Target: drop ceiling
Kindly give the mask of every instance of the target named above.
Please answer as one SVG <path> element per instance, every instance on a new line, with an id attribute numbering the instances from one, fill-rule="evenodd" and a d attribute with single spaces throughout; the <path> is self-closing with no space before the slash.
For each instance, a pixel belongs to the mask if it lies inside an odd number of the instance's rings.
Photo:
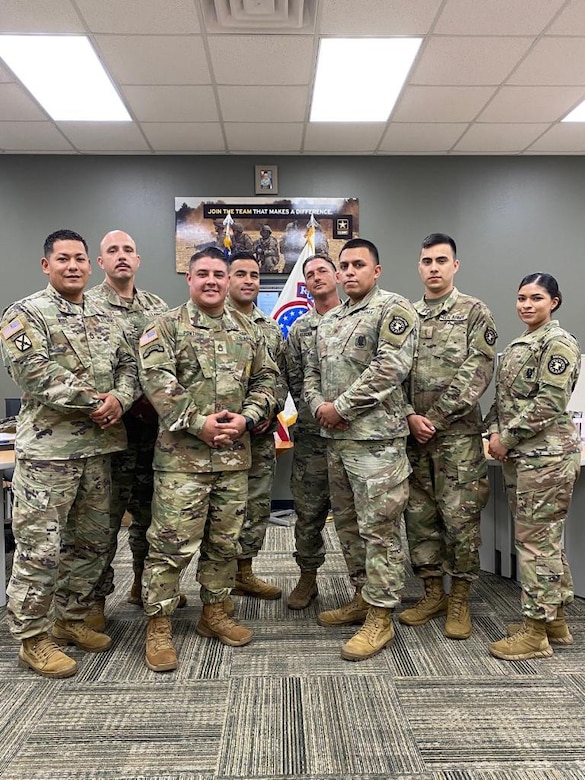
<path id="1" fill-rule="evenodd" d="M 585 98 L 585 0 L 1 0 L 0 34 L 88 34 L 133 118 L 131 123 L 53 122 L 0 60 L 0 152 L 10 154 L 243 154 L 458 155 L 585 154 L 585 124 L 559 121 Z M 326 36 L 421 36 L 424 40 L 407 82 L 387 123 L 310 124 L 308 120 L 319 38 Z M 353 97 L 344 90 L 344 70 L 330 86 L 344 102 Z M 370 77 L 384 87 L 384 73 L 372 73 Z"/>

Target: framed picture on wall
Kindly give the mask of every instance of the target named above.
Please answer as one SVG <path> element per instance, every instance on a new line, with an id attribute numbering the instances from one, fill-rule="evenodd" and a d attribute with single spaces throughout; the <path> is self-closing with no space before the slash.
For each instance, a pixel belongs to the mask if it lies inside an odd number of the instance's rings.
<path id="1" fill-rule="evenodd" d="M 240 251 L 252 252 L 257 259 L 262 275 L 288 275 L 309 242 L 314 252 L 327 254 L 336 259 L 344 243 L 359 234 L 359 202 L 357 198 L 345 197 L 313 198 L 229 197 L 223 198 L 184 196 L 175 198 L 175 227 L 176 269 L 178 273 L 185 273 L 190 257 L 196 252 L 211 246 L 219 248 L 228 256 Z"/>
<path id="2" fill-rule="evenodd" d="M 278 167 L 274 165 L 257 165 L 255 168 L 255 193 L 258 195 L 263 195 L 278 194 Z"/>

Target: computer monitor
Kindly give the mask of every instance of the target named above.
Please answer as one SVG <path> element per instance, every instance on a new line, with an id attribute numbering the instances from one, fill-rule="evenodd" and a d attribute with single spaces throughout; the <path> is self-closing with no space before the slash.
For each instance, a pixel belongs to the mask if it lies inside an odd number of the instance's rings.
<path id="1" fill-rule="evenodd" d="M 284 279 L 282 282 L 270 283 L 262 283 L 258 295 L 256 302 L 257 306 L 266 314 L 270 316 L 274 310 L 280 294 L 284 285 Z"/>

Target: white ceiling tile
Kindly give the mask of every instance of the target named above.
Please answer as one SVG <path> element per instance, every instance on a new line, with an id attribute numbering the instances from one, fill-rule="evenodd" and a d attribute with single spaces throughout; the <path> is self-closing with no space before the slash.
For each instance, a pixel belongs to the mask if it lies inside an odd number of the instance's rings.
<path id="1" fill-rule="evenodd" d="M 307 89 L 299 86 L 284 87 L 266 86 L 261 87 L 231 86 L 221 86 L 218 90 L 222 115 L 224 120 L 230 122 L 294 122 L 304 120 L 307 109 Z"/>
<path id="2" fill-rule="evenodd" d="M 399 153 L 420 152 L 444 152 L 449 151 L 468 126 L 466 123 L 401 123 L 391 122 L 380 146 L 380 152 L 395 152 Z"/>
<path id="3" fill-rule="evenodd" d="M 177 33 L 181 34 L 198 33 L 200 29 L 195 3 L 191 0 L 172 0 L 172 4 L 167 0 L 123 0 L 75 0 L 88 25 L 93 31 L 98 33 L 167 34 Z"/>
<path id="4" fill-rule="evenodd" d="M 532 43 L 532 38 L 505 37 L 471 37 L 431 36 L 422 53 L 410 80 L 411 84 L 434 85 L 497 85 L 504 80 L 524 55 Z"/>
<path id="5" fill-rule="evenodd" d="M 357 152 L 355 153 L 372 152 L 377 146 L 385 127 L 385 123 L 310 123 L 307 128 L 304 146 L 304 150 L 308 152 L 346 153 Z"/>
<path id="6" fill-rule="evenodd" d="M 490 152 L 513 153 L 521 151 L 529 145 L 548 128 L 548 124 L 474 124 L 464 135 L 454 148 L 455 152 L 463 151 L 479 153 Z"/>
<path id="7" fill-rule="evenodd" d="M 78 150 L 86 152 L 110 151 L 114 152 L 131 151 L 149 151 L 149 148 L 138 128 L 133 123 L 111 122 L 59 122 L 58 127 Z"/>
<path id="8" fill-rule="evenodd" d="M 539 153 L 543 154 L 556 153 L 576 153 L 581 154 L 585 153 L 585 123 L 563 123 L 555 125 L 532 145 L 528 151 L 532 153 Z"/>
<path id="9" fill-rule="evenodd" d="M 563 117 L 585 97 L 585 89 L 581 87 L 567 87 L 503 86 L 478 118 L 478 122 L 553 122 Z"/>
<path id="10" fill-rule="evenodd" d="M 17 83 L 8 83 L 4 84 L 0 84 L 0 117 L 4 120 L 14 120 L 47 121 L 47 117 L 30 96 L 26 90 Z"/>
<path id="11" fill-rule="evenodd" d="M 407 122 L 467 122 L 472 121 L 493 94 L 495 88 L 480 86 L 475 87 L 409 86 L 405 91 L 392 117 L 392 121 Z"/>
<path id="12" fill-rule="evenodd" d="M 226 151 L 220 123 L 192 123 L 186 122 L 184 123 L 144 123 L 142 127 L 153 149 L 160 152 L 190 152 L 197 153 Z"/>
<path id="13" fill-rule="evenodd" d="M 325 35 L 424 35 L 429 31 L 442 0 L 416 0 L 416 2 L 404 2 L 404 0 L 359 0 L 359 2 L 348 2 L 348 0 L 322 0 L 319 32 Z"/>
<path id="14" fill-rule="evenodd" d="M 585 85 L 585 37 L 572 38 L 568 37 L 544 37 L 539 40 L 509 80 L 509 84 L 528 85 Z"/>
<path id="15" fill-rule="evenodd" d="M 121 84 L 144 84 L 161 85 L 206 84 L 210 83 L 210 76 L 201 36 L 126 36 L 98 35 L 96 40 L 111 75 Z"/>
<path id="16" fill-rule="evenodd" d="M 564 0 L 489 0 L 489 2 L 478 2 L 478 0 L 448 0 L 434 28 L 434 32 L 458 35 L 535 35 L 540 33 L 563 4 Z"/>
<path id="17" fill-rule="evenodd" d="M 66 152 L 75 151 L 72 147 L 51 122 L 0 121 L 0 149 L 13 152 L 24 152 L 28 151 L 45 152 L 55 151 Z"/>
<path id="18" fill-rule="evenodd" d="M 211 36 L 208 40 L 210 50 L 212 67 L 216 83 L 224 85 L 234 84 L 249 85 L 284 85 L 309 84 L 313 69 L 313 37 L 265 35 L 261 37 L 257 36 Z"/>
<path id="19" fill-rule="evenodd" d="M 3 65 L 3 61 L 0 59 L 0 83 L 10 83 L 15 81 L 15 78 L 9 70 Z"/>
<path id="20" fill-rule="evenodd" d="M 571 2 L 566 5 L 547 30 L 547 34 L 554 35 L 566 35 L 573 36 L 576 34 L 582 34 L 585 29 L 585 3 L 581 1 Z"/>
<path id="21" fill-rule="evenodd" d="M 289 152 L 300 152 L 303 129 L 303 123 L 274 123 L 264 122 L 260 124 L 250 123 L 234 123 L 226 122 L 225 127 L 229 150 L 235 152 L 255 152 L 259 149 L 263 149 L 266 153 Z"/>
<path id="22" fill-rule="evenodd" d="M 209 86 L 127 86 L 122 89 L 129 106 L 136 118 L 140 121 L 163 122 L 197 122 L 218 121 L 218 114 L 213 89 Z"/>
<path id="23" fill-rule="evenodd" d="M 24 34 L 29 33 L 85 33 L 85 27 L 74 8 L 70 0 L 1 0 L 0 11 L 0 33 Z"/>

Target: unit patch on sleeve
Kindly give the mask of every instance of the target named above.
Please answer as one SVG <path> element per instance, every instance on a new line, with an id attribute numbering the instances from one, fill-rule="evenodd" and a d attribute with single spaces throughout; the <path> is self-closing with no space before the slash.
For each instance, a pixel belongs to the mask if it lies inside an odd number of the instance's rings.
<path id="1" fill-rule="evenodd" d="M 569 366 L 569 362 L 564 356 L 560 355 L 552 355 L 548 363 L 547 367 L 549 372 L 554 375 L 560 375 L 564 373 Z"/>
<path id="2" fill-rule="evenodd" d="M 14 344 L 19 351 L 23 353 L 29 349 L 33 346 L 31 339 L 25 333 L 21 333 L 14 340 Z"/>
<path id="3" fill-rule="evenodd" d="M 400 335 L 406 331 L 409 325 L 409 324 L 405 318 L 398 316 L 394 316 L 388 325 L 390 332 L 396 335 Z"/>
<path id="4" fill-rule="evenodd" d="M 493 346 L 496 342 L 497 338 L 497 334 L 494 328 L 488 326 L 485 331 L 484 336 L 486 342 L 489 346 Z"/>

